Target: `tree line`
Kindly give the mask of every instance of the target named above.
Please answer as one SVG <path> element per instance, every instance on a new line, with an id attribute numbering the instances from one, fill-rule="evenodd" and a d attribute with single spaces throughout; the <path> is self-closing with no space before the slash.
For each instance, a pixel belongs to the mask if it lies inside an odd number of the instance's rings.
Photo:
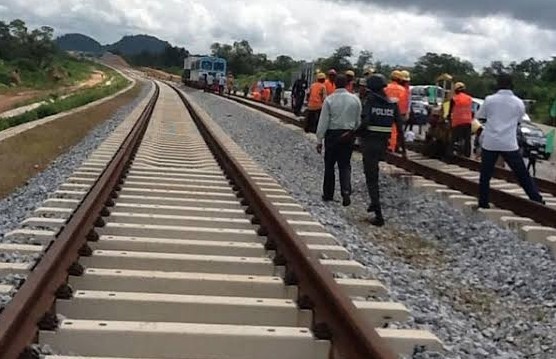
<path id="1" fill-rule="evenodd" d="M 7 23 L 0 20 L 0 59 L 5 62 L 10 62 L 25 68 L 46 68 L 51 64 L 58 51 L 53 41 L 53 34 L 54 30 L 51 27 L 45 26 L 30 31 L 22 20 L 17 19 Z"/>
<path id="2" fill-rule="evenodd" d="M 513 62 L 506 64 L 501 61 L 494 61 L 483 69 L 478 69 L 470 62 L 449 54 L 427 53 L 422 56 L 411 66 L 397 66 L 390 64 L 386 64 L 374 58 L 372 51 L 368 50 L 363 50 L 356 54 L 351 46 L 340 46 L 329 56 L 314 60 L 316 67 L 324 71 L 333 68 L 338 71 L 354 70 L 357 76 L 361 76 L 365 68 L 369 66 L 374 68 L 378 72 L 388 75 L 392 70 L 402 68 L 410 71 L 412 75 L 412 83 L 416 85 L 427 85 L 434 84 L 438 76 L 444 73 L 450 73 L 455 80 L 465 82 L 471 95 L 482 99 L 495 90 L 495 76 L 503 72 L 513 74 L 516 94 L 522 98 L 535 100 L 536 104 L 532 109 L 532 114 L 539 120 L 544 120 L 548 117 L 549 109 L 556 97 L 556 57 L 550 60 L 538 60 L 533 57 L 520 62 Z M 236 77 L 252 79 L 275 80 L 283 80 L 287 86 L 291 85 L 291 77 L 303 63 L 285 55 L 279 56 L 274 60 L 270 60 L 266 54 L 254 52 L 248 41 L 243 40 L 229 44 L 213 43 L 210 48 L 212 55 L 224 58 L 228 61 L 228 68 Z"/>
<path id="3" fill-rule="evenodd" d="M 121 56 L 129 63 L 135 66 L 153 67 L 160 69 L 173 69 L 181 74 L 183 67 L 184 60 L 189 54 L 189 52 L 183 48 L 167 45 L 163 51 L 159 53 L 155 53 L 145 50 L 144 50 L 137 54 L 131 55 L 127 55 L 114 50 L 112 52 Z"/>

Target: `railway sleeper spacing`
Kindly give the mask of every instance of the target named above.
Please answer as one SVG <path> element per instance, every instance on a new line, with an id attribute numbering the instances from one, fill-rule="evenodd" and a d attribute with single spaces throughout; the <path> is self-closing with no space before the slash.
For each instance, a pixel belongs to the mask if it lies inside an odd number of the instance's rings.
<path id="1" fill-rule="evenodd" d="M 12 243 L 0 245 L 0 251 L 42 256 L 38 264 L 0 264 L 0 274 L 19 273 L 28 277 L 0 316 L 0 351 L 6 359 L 16 358 L 31 341 L 49 345 L 56 353 L 46 359 L 103 358 L 235 358 L 239 359 L 272 358 L 343 358 L 392 358 L 399 354 L 410 355 L 417 346 L 441 351 L 441 342 L 427 330 L 388 329 L 388 323 L 406 321 L 410 312 L 402 304 L 388 301 L 386 288 L 377 280 L 369 279 L 364 266 L 350 259 L 349 253 L 284 190 L 219 129 L 217 125 L 181 92 L 165 84 L 158 84 L 149 101 L 145 101 L 82 165 L 20 228 L 6 235 Z M 7 293 L 18 289 L 0 285 L 0 292 Z M 54 313 L 65 318 L 57 323 Z M 140 129 L 141 121 L 149 126 Z M 111 171 L 122 176 L 109 176 Z"/>

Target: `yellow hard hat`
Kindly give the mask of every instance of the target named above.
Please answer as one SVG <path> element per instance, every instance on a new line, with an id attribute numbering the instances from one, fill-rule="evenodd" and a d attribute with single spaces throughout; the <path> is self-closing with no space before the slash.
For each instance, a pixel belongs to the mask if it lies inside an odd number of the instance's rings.
<path id="1" fill-rule="evenodd" d="M 345 75 L 348 76 L 354 77 L 355 75 L 354 71 L 350 70 L 349 70 L 345 72 Z"/>
<path id="2" fill-rule="evenodd" d="M 326 79 L 326 75 L 324 73 L 320 72 L 317 74 L 317 78 L 318 80 L 325 79 Z"/>
<path id="3" fill-rule="evenodd" d="M 403 80 L 403 76 L 402 72 L 398 70 L 394 70 L 393 72 L 392 70 L 391 76 L 390 76 L 392 80 Z"/>
<path id="4" fill-rule="evenodd" d="M 411 81 L 410 72 L 406 70 L 401 70 L 403 71 L 400 71 L 402 75 L 402 80 L 407 81 Z"/>
<path id="5" fill-rule="evenodd" d="M 454 86 L 454 90 L 460 90 L 460 89 L 462 90 L 466 88 L 466 85 L 462 82 L 457 82 Z"/>

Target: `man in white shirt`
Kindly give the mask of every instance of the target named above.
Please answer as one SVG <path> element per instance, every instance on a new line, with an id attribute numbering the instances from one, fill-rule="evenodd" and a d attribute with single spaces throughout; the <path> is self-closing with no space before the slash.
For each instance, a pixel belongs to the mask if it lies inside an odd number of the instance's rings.
<path id="1" fill-rule="evenodd" d="M 349 206 L 351 203 L 351 158 L 353 150 L 354 136 L 354 131 L 359 127 L 361 120 L 362 105 L 359 99 L 356 95 L 350 93 L 346 88 L 348 81 L 346 76 L 342 74 L 335 79 L 336 89 L 331 95 L 326 97 L 324 101 L 320 116 L 316 133 L 318 142 L 317 150 L 320 154 L 323 146 L 322 142 L 324 139 L 325 149 L 325 153 L 324 158 L 325 168 L 322 200 L 329 201 L 333 200 L 335 181 L 335 165 L 338 163 L 342 201 L 342 206 Z"/>
<path id="2" fill-rule="evenodd" d="M 477 119 L 487 119 L 484 127 L 481 147 L 482 159 L 480 178 L 480 187 L 479 208 L 489 208 L 489 199 L 490 181 L 499 155 L 501 155 L 518 179 L 519 183 L 532 201 L 544 203 L 536 185 L 526 169 L 517 141 L 517 128 L 525 113 L 525 107 L 523 101 L 514 95 L 511 75 L 503 74 L 498 77 L 498 92 L 487 97 L 476 115 Z"/>

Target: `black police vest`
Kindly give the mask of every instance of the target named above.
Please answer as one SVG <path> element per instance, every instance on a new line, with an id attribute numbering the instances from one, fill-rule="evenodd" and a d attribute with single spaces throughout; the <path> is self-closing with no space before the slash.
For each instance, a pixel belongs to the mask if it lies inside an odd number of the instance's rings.
<path id="1" fill-rule="evenodd" d="M 369 122 L 367 128 L 368 131 L 386 133 L 390 133 L 392 130 L 392 126 L 396 118 L 397 104 L 381 101 L 373 101 L 373 104 L 370 105 L 370 117 Z"/>

